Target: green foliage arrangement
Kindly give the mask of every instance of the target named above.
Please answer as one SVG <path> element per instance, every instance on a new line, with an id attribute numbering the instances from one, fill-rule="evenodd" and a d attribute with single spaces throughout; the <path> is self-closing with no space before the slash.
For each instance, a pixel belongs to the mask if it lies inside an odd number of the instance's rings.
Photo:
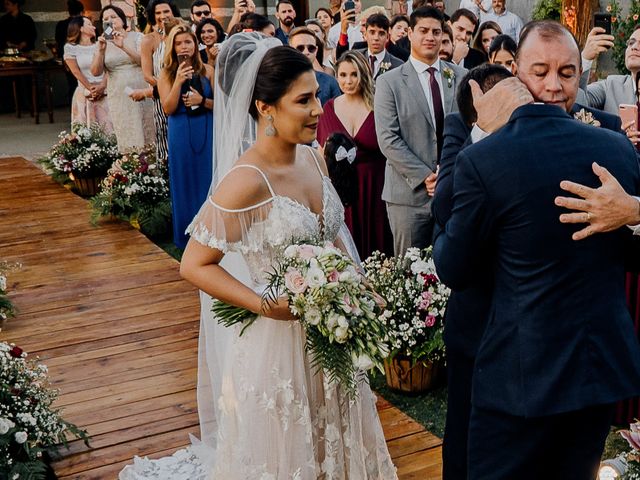
<path id="1" fill-rule="evenodd" d="M 534 7 L 532 14 L 532 20 L 540 20 L 549 19 L 553 20 L 560 21 L 561 12 L 562 8 L 562 4 L 561 0 L 538 0 Z"/>
<path id="2" fill-rule="evenodd" d="M 161 235 L 170 230 L 172 214 L 169 191 L 168 170 L 166 161 L 156 158 L 154 145 L 144 147 L 140 150 L 131 150 L 125 153 L 113 163 L 101 185 L 99 193 L 90 200 L 92 211 L 92 222 L 96 223 L 100 217 L 112 216 L 131 223 L 135 227 L 140 229 L 144 233 L 151 236 Z"/>

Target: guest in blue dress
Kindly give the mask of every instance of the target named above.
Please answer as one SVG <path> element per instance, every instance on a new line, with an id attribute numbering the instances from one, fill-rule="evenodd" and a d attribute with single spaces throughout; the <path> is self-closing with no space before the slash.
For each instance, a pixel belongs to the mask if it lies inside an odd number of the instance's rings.
<path id="1" fill-rule="evenodd" d="M 169 176 L 173 218 L 173 232 L 174 242 L 177 247 L 184 249 L 188 240 L 185 231 L 207 196 L 212 176 L 213 138 L 213 67 L 203 63 L 198 52 L 196 36 L 188 26 L 176 26 L 171 32 L 166 41 L 165 66 L 158 83 L 158 88 L 163 109 L 168 117 Z"/>

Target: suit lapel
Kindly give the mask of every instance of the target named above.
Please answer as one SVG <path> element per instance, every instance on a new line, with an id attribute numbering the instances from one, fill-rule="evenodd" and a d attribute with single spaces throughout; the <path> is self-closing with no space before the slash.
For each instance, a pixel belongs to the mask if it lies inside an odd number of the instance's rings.
<path id="1" fill-rule="evenodd" d="M 410 61 L 408 61 L 401 67 L 407 86 L 407 93 L 418 103 L 419 107 L 432 129 L 435 131 L 435 126 L 431 117 L 430 111 L 426 96 L 415 69 Z"/>
<path id="2" fill-rule="evenodd" d="M 630 104 L 636 104 L 636 100 L 633 93 L 635 90 L 632 75 L 627 75 L 623 85 L 624 93 L 625 103 Z"/>
<path id="3" fill-rule="evenodd" d="M 454 94 L 456 87 L 457 78 L 454 76 L 451 80 L 451 86 L 449 86 L 449 81 L 444 73 L 445 69 L 453 71 L 445 62 L 441 62 L 441 68 L 440 72 L 444 95 L 443 98 L 443 108 L 445 116 L 452 111 L 453 102 L 454 100 Z"/>

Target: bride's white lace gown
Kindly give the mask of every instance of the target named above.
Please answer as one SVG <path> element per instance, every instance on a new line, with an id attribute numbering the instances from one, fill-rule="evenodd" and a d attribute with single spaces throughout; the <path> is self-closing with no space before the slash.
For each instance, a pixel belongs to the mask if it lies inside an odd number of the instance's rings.
<path id="1" fill-rule="evenodd" d="M 305 335 L 299 322 L 280 321 L 261 317 L 239 337 L 239 328 L 224 329 L 211 317 L 201 325 L 200 354 L 205 356 L 200 363 L 198 397 L 203 443 L 156 462 L 137 458 L 133 466 L 128 466 L 120 475 L 121 480 L 161 479 L 274 480 L 391 480 L 398 478 L 387 449 L 375 404 L 375 398 L 363 377 L 357 399 L 350 399 L 338 386 L 328 384 L 321 374 L 311 368 L 305 350 Z M 229 174 L 253 174 L 261 176 L 268 186 L 272 197 L 252 207 L 230 211 L 208 200 L 190 227 L 192 236 L 199 242 L 225 252 L 228 256 L 239 253 L 248 267 L 249 278 L 244 281 L 256 291 L 262 291 L 266 273 L 281 250 L 292 242 L 316 237 L 336 242 L 344 225 L 342 204 L 329 179 L 322 174 L 311 148 L 299 147 L 297 152 L 309 161 L 309 175 L 319 174 L 323 183 L 323 211 L 319 216 L 302 204 L 275 191 L 264 173 L 250 165 L 236 167 Z M 223 342 L 210 337 L 226 333 L 228 340 Z"/>

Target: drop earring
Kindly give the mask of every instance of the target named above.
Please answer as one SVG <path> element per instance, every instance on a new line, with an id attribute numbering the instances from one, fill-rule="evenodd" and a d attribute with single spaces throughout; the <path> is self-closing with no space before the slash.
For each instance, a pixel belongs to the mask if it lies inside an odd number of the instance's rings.
<path id="1" fill-rule="evenodd" d="M 277 136 L 276 135 L 276 130 L 273 124 L 273 116 L 268 114 L 267 119 L 268 124 L 265 130 L 265 135 L 271 137 Z"/>

